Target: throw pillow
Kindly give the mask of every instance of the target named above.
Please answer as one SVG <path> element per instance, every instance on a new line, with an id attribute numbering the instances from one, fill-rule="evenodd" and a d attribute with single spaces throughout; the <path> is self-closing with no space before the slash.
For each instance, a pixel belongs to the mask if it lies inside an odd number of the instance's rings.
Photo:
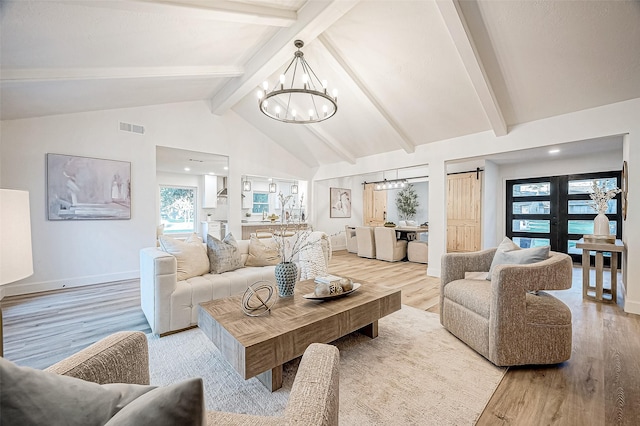
<path id="1" fill-rule="evenodd" d="M 64 376 L 27 367 L 20 367 L 0 357 L 0 376 L 2 380 L 0 391 L 0 413 L 2 413 L 2 424 L 27 426 L 34 425 L 96 426 L 106 424 L 132 404 L 133 408 L 126 411 L 160 412 L 157 422 L 154 418 L 150 423 L 135 422 L 130 424 L 152 424 L 156 425 L 183 424 L 202 424 L 204 412 L 202 382 L 191 380 L 165 388 L 128 384 L 109 384 L 101 385 L 76 378 Z M 155 395 L 164 395 L 163 406 L 164 410 L 160 411 L 157 404 L 149 405 L 144 402 L 159 400 Z M 160 419 L 191 418 L 194 422 L 161 423 Z M 174 400 L 182 397 L 187 398 L 190 417 L 185 417 L 187 413 L 186 404 L 179 404 Z M 114 425 L 128 424 L 115 422 Z M 178 414 L 173 413 L 174 407 Z"/>
<path id="2" fill-rule="evenodd" d="M 202 378 L 193 378 L 173 385 L 157 388 L 141 396 L 123 408 L 107 422 L 104 426 L 137 426 L 142 425 L 165 426 L 183 425 L 200 426 L 204 423 L 205 413 L 205 405 Z"/>
<path id="3" fill-rule="evenodd" d="M 210 235 L 207 236 L 207 252 L 210 266 L 209 269 L 211 273 L 219 274 L 225 272 L 232 271 L 243 267 L 241 256 L 236 240 L 230 232 L 222 241 Z"/>
<path id="4" fill-rule="evenodd" d="M 276 242 L 271 239 L 260 239 L 255 236 L 250 236 L 249 253 L 244 266 L 264 266 L 277 265 L 282 260 L 278 250 Z"/>
<path id="5" fill-rule="evenodd" d="M 185 241 L 183 241 L 163 235 L 159 237 L 160 247 L 162 250 L 176 257 L 177 263 L 177 280 L 182 281 L 197 276 L 205 274 L 209 271 L 209 261 L 206 250 L 203 245 L 202 240 L 194 233 Z"/>
<path id="6" fill-rule="evenodd" d="M 522 249 L 512 242 L 509 238 L 505 237 L 505 238 L 498 247 L 492 261 L 490 269 L 486 279 L 491 280 L 493 270 L 497 265 L 510 264 L 530 264 L 542 261 L 548 259 L 549 257 L 550 246 L 545 246 Z"/>

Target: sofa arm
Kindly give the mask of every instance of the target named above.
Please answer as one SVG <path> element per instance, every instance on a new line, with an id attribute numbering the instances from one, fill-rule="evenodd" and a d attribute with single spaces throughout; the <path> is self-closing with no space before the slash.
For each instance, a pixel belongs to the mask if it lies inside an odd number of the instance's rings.
<path id="1" fill-rule="evenodd" d="M 305 351 L 299 366 L 291 391 L 285 415 L 287 419 L 286 424 L 305 425 L 320 425 L 325 426 L 338 425 L 339 399 L 339 352 L 337 348 L 331 345 L 317 343 L 313 343 Z"/>
<path id="2" fill-rule="evenodd" d="M 140 277 L 141 307 L 154 334 L 161 334 L 170 331 L 171 307 L 171 294 L 177 289 L 177 263 L 176 258 L 172 255 L 156 248 L 145 248 L 140 251 Z"/>
<path id="3" fill-rule="evenodd" d="M 99 384 L 114 383 L 123 383 L 149 385 L 149 370 L 148 343 L 145 333 L 128 331 L 114 334 L 103 339 L 46 369 L 45 371 L 81 379 Z"/>

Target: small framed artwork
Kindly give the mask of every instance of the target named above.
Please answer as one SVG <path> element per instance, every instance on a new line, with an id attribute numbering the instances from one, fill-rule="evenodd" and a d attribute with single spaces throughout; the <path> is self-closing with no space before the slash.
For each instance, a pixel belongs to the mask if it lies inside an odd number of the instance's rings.
<path id="1" fill-rule="evenodd" d="M 46 158 L 47 178 L 47 192 L 48 220 L 125 220 L 131 218 L 131 162 L 56 154 L 47 154 Z"/>
<path id="2" fill-rule="evenodd" d="M 330 218 L 351 218 L 351 190 L 342 188 L 330 188 Z"/>

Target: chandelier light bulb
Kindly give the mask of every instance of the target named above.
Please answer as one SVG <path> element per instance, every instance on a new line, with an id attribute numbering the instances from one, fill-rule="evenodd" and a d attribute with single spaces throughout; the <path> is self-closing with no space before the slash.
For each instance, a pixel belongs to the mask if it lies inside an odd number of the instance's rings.
<path id="1" fill-rule="evenodd" d="M 327 80 L 322 80 L 322 87 L 325 89 L 327 89 Z"/>
<path id="2" fill-rule="evenodd" d="M 266 110 L 268 106 L 268 102 L 266 99 L 263 103 L 263 106 L 265 110 Z"/>
<path id="3" fill-rule="evenodd" d="M 264 90 L 266 91 L 268 90 L 268 86 L 269 86 L 267 81 L 264 81 L 262 85 Z"/>
<path id="4" fill-rule="evenodd" d="M 296 114 L 297 114 L 295 109 L 292 110 L 292 116 L 294 120 L 296 118 Z"/>
<path id="5" fill-rule="evenodd" d="M 263 91 L 262 90 L 258 90 L 256 94 L 257 94 L 257 97 L 260 101 L 264 95 Z"/>
<path id="6" fill-rule="evenodd" d="M 281 74 L 279 78 L 280 83 L 283 84 L 285 83 L 285 80 L 286 78 L 284 74 Z"/>
<path id="7" fill-rule="evenodd" d="M 338 94 L 338 90 L 337 89 L 333 89 L 332 93 L 335 100 L 337 101 Z"/>
<path id="8" fill-rule="evenodd" d="M 313 115 L 313 110 L 310 109 L 309 112 L 309 118 L 312 119 Z"/>
<path id="9" fill-rule="evenodd" d="M 324 117 L 326 117 L 328 112 L 328 108 L 327 105 L 323 105 L 323 113 Z"/>

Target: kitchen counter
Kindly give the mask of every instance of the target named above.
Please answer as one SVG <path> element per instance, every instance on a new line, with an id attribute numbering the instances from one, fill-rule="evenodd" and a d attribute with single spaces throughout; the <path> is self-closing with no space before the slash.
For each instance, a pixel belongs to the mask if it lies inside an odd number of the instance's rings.
<path id="1" fill-rule="evenodd" d="M 256 229 L 265 229 L 278 230 L 284 226 L 288 225 L 283 224 L 278 220 L 272 223 L 273 222 L 266 220 L 268 221 L 259 221 L 243 222 L 241 223 L 242 229 L 242 239 L 249 239 L 251 234 L 256 232 Z M 306 229 L 308 225 L 305 221 L 301 223 L 289 224 L 288 227 L 293 227 L 295 226 L 301 229 Z"/>

